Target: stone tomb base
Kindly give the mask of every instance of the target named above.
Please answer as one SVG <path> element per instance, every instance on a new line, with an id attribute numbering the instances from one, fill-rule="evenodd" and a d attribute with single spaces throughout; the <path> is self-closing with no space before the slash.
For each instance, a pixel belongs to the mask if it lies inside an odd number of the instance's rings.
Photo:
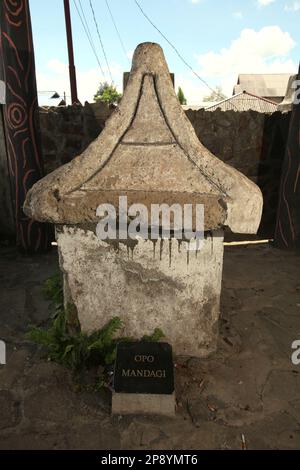
<path id="1" fill-rule="evenodd" d="M 201 251 L 187 251 L 187 243 L 175 239 L 154 241 L 149 240 L 129 241 L 125 243 L 107 243 L 99 240 L 93 231 L 67 226 L 57 227 L 57 238 L 60 260 L 60 266 L 64 274 L 66 302 L 71 302 L 76 306 L 82 330 L 88 332 L 101 328 L 113 317 L 118 316 L 124 321 L 124 329 L 121 334 L 139 339 L 145 335 L 151 335 L 156 328 L 162 329 L 175 354 L 205 357 L 216 349 L 223 259 L 223 231 L 214 232 L 206 237 Z"/>
<path id="2" fill-rule="evenodd" d="M 167 395 L 159 394 L 137 394 L 115 393 L 112 394 L 112 415 L 143 414 L 160 415 L 174 417 L 175 415 L 175 393 Z"/>

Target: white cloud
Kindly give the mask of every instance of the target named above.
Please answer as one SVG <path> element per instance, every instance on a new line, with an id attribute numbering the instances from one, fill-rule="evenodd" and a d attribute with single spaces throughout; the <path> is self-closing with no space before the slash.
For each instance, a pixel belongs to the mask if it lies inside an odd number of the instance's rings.
<path id="1" fill-rule="evenodd" d="M 243 13 L 240 11 L 235 11 L 237 12 L 233 12 L 233 17 L 237 19 L 242 19 L 243 17 Z"/>
<path id="2" fill-rule="evenodd" d="M 300 10 L 300 1 L 294 1 L 293 3 L 289 5 L 285 5 L 284 10 L 287 11 L 292 12 L 290 11 L 295 12 L 296 12 Z"/>
<path id="3" fill-rule="evenodd" d="M 178 87 L 181 87 L 187 100 L 187 105 L 196 105 L 202 102 L 204 96 L 210 93 L 208 89 L 207 91 L 207 87 L 201 84 L 198 79 L 195 78 L 191 75 L 187 76 L 181 75 L 175 75 L 175 89 L 177 94 Z"/>
<path id="4" fill-rule="evenodd" d="M 134 54 L 134 49 L 129 49 L 131 50 L 128 50 L 126 54 L 128 59 L 129 59 L 131 62 Z"/>
<path id="5" fill-rule="evenodd" d="M 68 65 L 67 65 L 56 59 L 52 59 L 47 64 L 46 69 L 46 73 L 37 73 L 37 86 L 39 91 L 56 91 L 62 97 L 65 91 L 67 98 L 67 103 L 70 104 L 70 89 Z M 106 77 L 103 76 L 98 68 L 92 68 L 87 70 L 83 70 L 77 67 L 77 80 L 78 96 L 82 104 L 86 101 L 93 102 L 93 98 L 100 83 L 104 81 L 108 81 L 108 74 L 106 69 L 104 69 L 104 73 L 106 73 Z M 122 91 L 123 70 L 119 64 L 111 64 L 110 67 L 115 85 L 119 91 Z M 49 98 L 51 94 L 40 93 L 39 96 L 39 101 L 41 105 L 57 105 L 59 100 L 50 100 Z"/>
<path id="6" fill-rule="evenodd" d="M 202 0 L 190 0 L 191 3 L 196 4 L 200 3 Z"/>
<path id="7" fill-rule="evenodd" d="M 259 8 L 267 6 L 276 1 L 277 0 L 257 0 L 257 3 L 258 7 L 261 7 Z"/>
<path id="8" fill-rule="evenodd" d="M 66 74 L 68 71 L 68 66 L 57 59 L 51 59 L 47 64 L 46 66 L 49 71 L 49 73 L 54 73 L 58 75 L 66 75 Z"/>
<path id="9" fill-rule="evenodd" d="M 239 37 L 231 43 L 230 47 L 221 49 L 220 52 L 211 51 L 205 54 L 197 56 L 198 62 L 201 68 L 199 72 L 200 76 L 206 78 L 208 82 L 214 82 L 221 85 L 226 94 L 231 95 L 234 84 L 236 83 L 238 74 L 243 73 L 283 73 L 281 72 L 293 73 L 296 69 L 296 64 L 289 58 L 289 54 L 295 45 L 294 41 L 288 32 L 284 32 L 277 26 L 267 26 L 258 31 L 251 29 L 246 29 L 242 30 Z"/>

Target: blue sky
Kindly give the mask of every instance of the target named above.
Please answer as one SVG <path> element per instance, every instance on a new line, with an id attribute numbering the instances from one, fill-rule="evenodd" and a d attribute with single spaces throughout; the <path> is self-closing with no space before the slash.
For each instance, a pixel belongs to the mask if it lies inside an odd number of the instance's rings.
<path id="1" fill-rule="evenodd" d="M 151 19 L 178 49 L 188 63 L 213 87 L 220 85 L 227 94 L 231 95 L 233 86 L 236 82 L 238 73 L 265 73 L 296 72 L 300 58 L 300 40 L 299 35 L 300 13 L 300 0 L 138 0 L 142 7 Z M 177 87 L 181 85 L 190 105 L 197 104 L 210 92 L 191 72 L 180 60 L 172 49 L 143 16 L 133 0 L 108 0 L 126 49 L 126 56 L 120 44 L 104 0 L 92 0 L 109 64 L 115 85 L 122 90 L 122 72 L 129 70 L 129 64 L 134 48 L 140 43 L 146 41 L 158 42 L 163 47 L 170 70 L 175 73 Z M 30 0 L 36 62 L 38 87 L 40 91 L 55 90 L 61 94 L 65 91 L 69 96 L 68 65 L 63 4 L 63 0 L 52 0 L 48 2 L 37 0 Z M 105 77 L 101 73 L 95 57 L 87 39 L 74 4 L 74 0 L 70 0 L 72 15 L 74 44 L 79 96 L 82 101 L 91 100 L 99 82 L 110 78 L 101 49 L 88 0 L 81 0 Z M 55 104 L 54 99 L 50 102 L 46 94 L 40 93 L 40 104 Z"/>

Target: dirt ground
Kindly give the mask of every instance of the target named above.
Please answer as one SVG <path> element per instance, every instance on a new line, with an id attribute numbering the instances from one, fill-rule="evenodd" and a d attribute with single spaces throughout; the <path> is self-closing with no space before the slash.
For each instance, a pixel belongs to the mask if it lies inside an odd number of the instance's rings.
<path id="1" fill-rule="evenodd" d="M 176 418 L 146 417 L 110 417 L 110 393 L 76 392 L 70 374 L 61 367 L 43 360 L 39 350 L 23 338 L 29 324 L 45 325 L 49 317 L 49 303 L 43 299 L 41 288 L 44 281 L 57 270 L 57 256 L 54 248 L 50 254 L 26 258 L 10 247 L 0 247 L 0 338 L 7 343 L 7 366 L 0 366 L 0 449 L 242 449 L 244 440 L 247 449 L 300 449 L 300 367 L 291 363 L 292 342 L 300 337 L 300 254 L 280 251 L 267 245 L 225 246 L 223 291 L 221 305 L 220 336 L 218 352 L 209 359 L 178 359 L 176 363 L 176 394 L 178 404 Z"/>

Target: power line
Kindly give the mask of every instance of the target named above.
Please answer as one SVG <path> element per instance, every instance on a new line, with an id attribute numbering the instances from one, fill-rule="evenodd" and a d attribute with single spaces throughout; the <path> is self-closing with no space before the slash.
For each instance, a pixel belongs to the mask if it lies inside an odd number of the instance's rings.
<path id="1" fill-rule="evenodd" d="M 87 32 L 89 35 L 90 40 L 93 45 L 93 48 L 96 54 L 97 54 L 98 60 L 100 62 L 99 56 L 98 55 L 96 51 L 96 49 L 91 32 L 89 26 L 84 10 L 82 5 L 81 0 L 77 0 L 79 1 L 79 5 L 82 13 L 83 19 L 85 23 Z M 103 69 L 99 63 L 100 66 L 101 72 L 104 77 L 105 81 L 106 79 L 105 74 Z"/>
<path id="2" fill-rule="evenodd" d="M 171 42 L 160 30 L 152 21 L 147 15 L 144 11 L 140 4 L 139 4 L 137 0 L 134 0 L 136 4 L 140 10 L 143 15 L 147 20 L 157 31 L 167 42 L 172 48 L 180 59 L 205 86 L 209 89 L 217 96 L 221 97 L 208 83 L 198 74 L 184 58 L 180 53 L 178 50 Z"/>
<path id="3" fill-rule="evenodd" d="M 127 55 L 126 49 L 123 41 L 117 26 L 112 12 L 109 6 L 108 1 L 109 0 L 105 0 L 107 7 L 113 23 L 115 29 L 117 34 L 122 48 L 125 56 L 127 60 L 129 63 L 130 65 L 130 61 Z"/>
<path id="4" fill-rule="evenodd" d="M 89 35 L 89 37 L 91 41 L 93 44 L 94 45 L 93 39 L 91 34 L 87 19 L 82 5 L 81 0 L 78 0 L 80 9 L 82 14 L 83 19 L 85 23 L 87 32 Z"/>
<path id="5" fill-rule="evenodd" d="M 93 17 L 97 32 L 100 43 L 102 50 L 106 63 L 111 80 L 112 84 L 113 82 L 113 80 L 111 72 L 105 51 L 103 43 L 101 37 L 97 20 L 96 19 L 95 12 L 93 7 L 92 0 L 89 0 L 91 10 L 92 10 Z"/>
<path id="6" fill-rule="evenodd" d="M 75 6 L 79 17 L 85 32 L 91 47 L 94 54 L 97 62 L 99 66 L 101 73 L 105 80 L 105 74 L 101 65 L 97 52 L 91 36 L 89 32 L 88 31 L 81 14 L 77 5 L 76 0 L 73 0 L 73 2 Z"/>
<path id="7" fill-rule="evenodd" d="M 91 34 L 87 24 L 87 26 L 86 26 L 81 14 L 77 5 L 76 0 L 73 0 L 75 6 L 79 17 L 87 37 L 98 64 L 102 75 L 104 76 L 104 80 L 105 78 L 105 74 L 100 62 Z M 81 7 L 81 8 L 83 12 L 82 5 Z M 86 23 L 87 23 L 86 18 L 85 19 Z"/>

